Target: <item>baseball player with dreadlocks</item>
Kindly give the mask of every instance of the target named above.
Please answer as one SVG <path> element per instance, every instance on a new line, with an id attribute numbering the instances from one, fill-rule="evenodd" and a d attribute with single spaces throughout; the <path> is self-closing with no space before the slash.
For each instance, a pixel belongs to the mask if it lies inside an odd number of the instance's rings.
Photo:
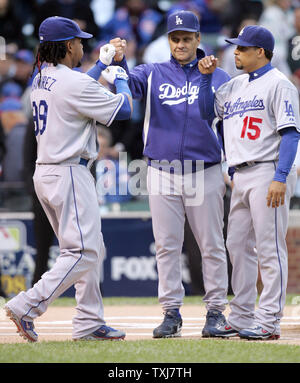
<path id="1" fill-rule="evenodd" d="M 110 72 L 110 76 L 116 87 L 117 94 L 111 93 L 97 81 L 102 71 L 110 64 L 115 53 L 114 47 L 108 44 L 100 49 L 100 61 L 86 74 L 71 69 L 80 65 L 83 54 L 81 39 L 92 38 L 90 34 L 83 32 L 76 23 L 69 19 L 61 17 L 50 17 L 43 21 L 39 29 L 40 44 L 36 60 L 39 72 L 33 80 L 31 98 L 37 143 L 37 158 L 34 179 L 35 190 L 49 220 L 59 241 L 60 255 L 51 270 L 45 273 L 39 281 L 30 289 L 22 292 L 8 302 L 5 307 L 8 317 L 16 324 L 19 334 L 29 341 L 34 342 L 38 340 L 38 336 L 34 330 L 33 320 L 44 313 L 51 302 L 74 284 L 76 291 L 76 314 L 73 320 L 73 339 L 97 340 L 114 339 L 124 339 L 125 333 L 107 326 L 103 318 L 103 304 L 99 285 L 101 263 L 104 247 L 101 229 L 101 223 L 94 180 L 89 170 L 92 163 L 97 157 L 95 120 L 109 127 L 114 119 L 129 119 L 132 111 L 131 93 L 127 85 L 127 76 L 120 67 Z M 41 67 L 44 62 L 48 64 L 42 70 Z"/>
<path id="2" fill-rule="evenodd" d="M 215 334 L 222 337 L 238 335 L 242 338 L 250 339 L 278 339 L 280 335 L 280 321 L 285 303 L 287 280 L 287 248 L 285 240 L 288 226 L 289 202 L 296 183 L 296 170 L 292 166 L 297 150 L 300 129 L 299 108 L 299 94 L 294 85 L 279 71 L 270 64 L 274 47 L 274 38 L 270 31 L 260 26 L 247 26 L 240 32 L 238 37 L 226 41 L 237 46 L 234 52 L 236 67 L 247 72 L 225 83 L 213 93 L 211 89 L 211 78 L 217 64 L 216 58 L 209 56 L 201 59 L 198 66 L 201 73 L 199 99 L 200 117 L 210 119 L 216 115 L 223 121 L 225 149 L 228 166 L 232 169 L 234 185 L 232 194 L 228 226 L 227 245 L 233 267 L 232 276 L 232 285 L 234 297 L 230 303 L 231 311 L 228 318 L 228 325 L 215 329 Z M 259 264 L 263 288 L 256 311 L 255 309 L 257 293 L 256 287 L 258 272 Z"/>

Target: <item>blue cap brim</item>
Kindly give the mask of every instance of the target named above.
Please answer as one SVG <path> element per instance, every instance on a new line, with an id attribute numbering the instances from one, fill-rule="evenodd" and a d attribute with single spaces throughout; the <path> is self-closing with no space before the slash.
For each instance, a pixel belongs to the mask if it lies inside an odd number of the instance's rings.
<path id="1" fill-rule="evenodd" d="M 172 29 L 166 33 L 168 33 L 168 34 L 175 31 L 180 31 L 195 32 L 199 32 L 199 31 L 194 29 L 188 28 L 179 28 L 181 27 L 177 28 L 179 27 Z"/>
<path id="2" fill-rule="evenodd" d="M 230 39 L 225 39 L 225 41 L 231 44 L 234 44 L 240 46 L 246 46 L 244 47 L 251 46 L 256 46 L 255 44 L 249 43 L 245 41 L 238 38 L 234 38 Z"/>
<path id="3" fill-rule="evenodd" d="M 78 35 L 74 36 L 76 37 L 86 39 L 92 38 L 93 36 L 93 35 L 86 32 L 81 31 Z"/>

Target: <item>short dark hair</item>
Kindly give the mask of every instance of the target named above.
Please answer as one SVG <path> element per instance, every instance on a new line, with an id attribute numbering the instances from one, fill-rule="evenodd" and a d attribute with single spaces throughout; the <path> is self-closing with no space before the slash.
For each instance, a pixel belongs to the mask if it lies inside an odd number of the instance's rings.
<path id="1" fill-rule="evenodd" d="M 265 49 L 266 48 L 263 48 L 264 50 L 265 55 L 268 60 L 271 61 L 271 60 L 273 56 L 273 51 Z M 257 47 L 256 45 L 255 49 L 259 49 L 262 47 Z"/>
<path id="2" fill-rule="evenodd" d="M 270 50 L 264 49 L 265 55 L 268 60 L 271 61 L 271 60 L 273 56 L 273 52 Z"/>

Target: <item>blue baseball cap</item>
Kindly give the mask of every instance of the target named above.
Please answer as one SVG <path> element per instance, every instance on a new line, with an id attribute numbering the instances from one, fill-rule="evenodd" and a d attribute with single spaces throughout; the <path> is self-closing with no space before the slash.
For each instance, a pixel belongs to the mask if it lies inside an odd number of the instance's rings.
<path id="1" fill-rule="evenodd" d="M 23 92 L 22 87 L 18 84 L 16 82 L 10 81 L 4 84 L 1 89 L 1 96 L 6 97 L 21 97 Z"/>
<path id="2" fill-rule="evenodd" d="M 72 39 L 76 37 L 86 39 L 92 38 L 94 35 L 82 31 L 77 23 L 70 19 L 58 16 L 53 16 L 55 17 L 50 17 L 44 20 L 41 24 L 39 28 L 39 35 L 40 43 L 51 41 L 63 41 Z"/>
<path id="3" fill-rule="evenodd" d="M 15 111 L 23 110 L 22 109 L 22 104 L 20 100 L 15 98 L 12 98 L 8 97 L 1 102 L 0 107 L 0 112 Z"/>
<path id="4" fill-rule="evenodd" d="M 32 64 L 34 60 L 34 56 L 32 52 L 29 50 L 23 49 L 19 51 L 15 54 L 15 59 L 18 60 L 23 61 L 29 64 Z"/>
<path id="5" fill-rule="evenodd" d="M 200 26 L 198 17 L 193 13 L 194 12 L 181 10 L 170 14 L 167 20 L 167 33 L 170 33 L 174 31 L 179 30 L 191 32 L 199 32 L 200 30 Z"/>
<path id="6" fill-rule="evenodd" d="M 251 47 L 252 46 L 260 47 L 273 52 L 275 43 L 274 38 L 271 32 L 265 28 L 260 26 L 255 25 L 251 25 L 243 28 L 240 32 L 237 38 L 225 39 L 225 41 L 231 44 L 235 44 L 241 46 Z"/>

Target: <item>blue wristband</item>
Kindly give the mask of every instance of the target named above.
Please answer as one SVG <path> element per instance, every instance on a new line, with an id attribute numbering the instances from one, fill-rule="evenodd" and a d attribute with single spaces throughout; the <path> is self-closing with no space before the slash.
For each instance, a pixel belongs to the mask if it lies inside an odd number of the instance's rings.
<path id="1" fill-rule="evenodd" d="M 98 81 L 99 77 L 101 76 L 101 72 L 106 69 L 107 66 L 104 64 L 99 60 L 98 60 L 94 66 L 87 72 L 87 76 L 88 75 L 97 81 Z"/>
<path id="2" fill-rule="evenodd" d="M 101 70 L 105 70 L 107 67 L 107 65 L 106 65 L 99 60 L 101 59 L 97 60 L 96 64 Z"/>

